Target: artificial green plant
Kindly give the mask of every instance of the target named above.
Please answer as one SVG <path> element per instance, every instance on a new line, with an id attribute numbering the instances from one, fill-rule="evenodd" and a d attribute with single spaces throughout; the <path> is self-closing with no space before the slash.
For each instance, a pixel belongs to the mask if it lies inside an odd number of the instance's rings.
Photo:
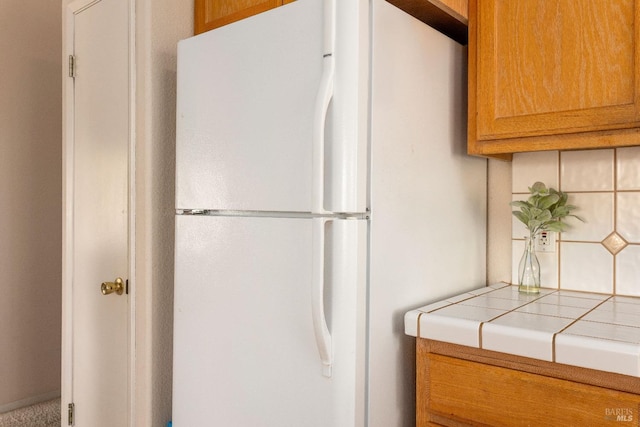
<path id="1" fill-rule="evenodd" d="M 581 221 L 585 220 L 571 213 L 577 206 L 567 204 L 568 196 L 567 194 L 552 188 L 547 188 L 545 184 L 541 182 L 536 182 L 529 188 L 530 196 L 527 201 L 514 201 L 509 204 L 520 209 L 512 211 L 513 215 L 526 226 L 530 233 L 531 241 L 541 231 L 549 231 L 558 232 L 565 231 L 568 225 L 560 220 L 566 217 L 573 217 Z"/>

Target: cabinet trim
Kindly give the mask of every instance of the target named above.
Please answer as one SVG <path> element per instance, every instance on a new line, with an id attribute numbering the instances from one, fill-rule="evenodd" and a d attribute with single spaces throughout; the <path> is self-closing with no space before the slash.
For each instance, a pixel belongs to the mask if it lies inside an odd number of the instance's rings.
<path id="1" fill-rule="evenodd" d="M 640 128 L 618 129 L 606 131 L 577 133 L 535 137 L 513 138 L 501 140 L 493 140 L 470 143 L 468 153 L 471 154 L 502 158 L 507 160 L 511 160 L 511 154 L 504 153 L 530 152 L 537 151 L 591 149 L 630 146 L 636 146 L 640 144 Z"/>

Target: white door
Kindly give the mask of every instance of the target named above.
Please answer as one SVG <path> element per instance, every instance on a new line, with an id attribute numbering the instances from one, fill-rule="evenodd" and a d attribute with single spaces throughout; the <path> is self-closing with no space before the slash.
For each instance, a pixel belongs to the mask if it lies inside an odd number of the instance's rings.
<path id="1" fill-rule="evenodd" d="M 130 275 L 129 250 L 129 104 L 129 4 L 127 0 L 84 0 L 71 3 L 67 9 L 66 49 L 74 58 L 75 77 L 66 82 L 64 175 L 65 179 L 64 275 L 63 280 L 64 305 L 63 352 L 63 426 L 68 424 L 67 404 L 74 404 L 72 425 L 84 427 L 127 426 L 129 421 L 129 299 L 127 286 Z M 102 295 L 101 282 L 115 282 L 118 277 L 123 281 L 123 291 Z"/>

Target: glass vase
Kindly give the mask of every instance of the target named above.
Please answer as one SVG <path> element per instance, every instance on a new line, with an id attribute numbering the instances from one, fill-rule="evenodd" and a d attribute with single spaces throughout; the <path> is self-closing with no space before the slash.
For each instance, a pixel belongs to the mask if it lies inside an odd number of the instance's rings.
<path id="1" fill-rule="evenodd" d="M 538 294 L 540 291 L 540 265 L 535 252 L 535 240 L 533 236 L 525 237 L 525 249 L 519 264 L 518 273 L 518 283 L 520 292 L 530 294 Z"/>

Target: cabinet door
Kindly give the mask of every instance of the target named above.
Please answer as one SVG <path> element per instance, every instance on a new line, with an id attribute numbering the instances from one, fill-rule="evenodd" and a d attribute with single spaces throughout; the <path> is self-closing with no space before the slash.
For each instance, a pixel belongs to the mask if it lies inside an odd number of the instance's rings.
<path id="1" fill-rule="evenodd" d="M 475 98 L 470 105 L 470 148 L 477 140 L 479 145 L 500 144 L 500 140 L 635 128 L 640 125 L 639 34 L 640 7 L 637 0 L 602 1 L 580 0 L 540 0 L 520 1 L 498 0 L 470 0 L 470 97 Z M 493 147 L 494 152 L 528 151 L 525 143 L 511 149 Z"/>
<path id="2" fill-rule="evenodd" d="M 626 425 L 636 425 L 640 406 L 640 395 L 618 391 L 561 379 L 434 354 L 428 354 L 425 361 L 430 382 L 421 390 L 427 394 L 418 394 L 418 426 L 429 426 L 432 421 L 440 425 L 533 426 L 561 427 L 566 426 L 611 426 Z"/>
<path id="3" fill-rule="evenodd" d="M 195 0 L 194 6 L 195 14 L 194 29 L 194 33 L 198 34 L 239 20 L 268 10 L 284 4 L 290 3 L 295 0 Z"/>

